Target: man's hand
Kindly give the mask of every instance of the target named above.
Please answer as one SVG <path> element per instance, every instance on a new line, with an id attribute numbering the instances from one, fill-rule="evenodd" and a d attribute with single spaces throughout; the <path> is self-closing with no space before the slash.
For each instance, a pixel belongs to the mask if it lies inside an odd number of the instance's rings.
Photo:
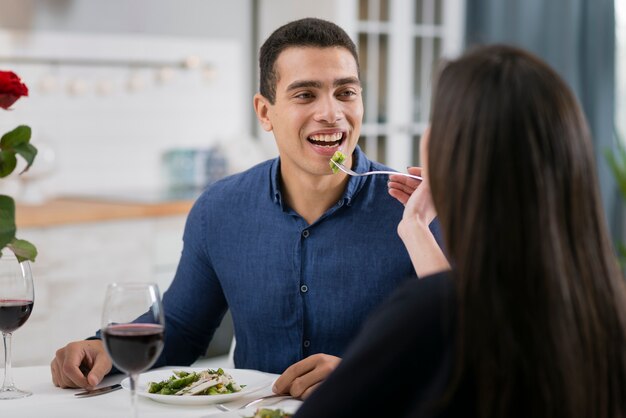
<path id="1" fill-rule="evenodd" d="M 276 381 L 273 390 L 275 393 L 284 394 L 288 393 L 292 396 L 303 399 L 306 399 L 317 387 L 337 366 L 341 360 L 339 357 L 323 354 L 314 354 L 290 366 Z"/>
<path id="2" fill-rule="evenodd" d="M 86 340 L 73 342 L 58 350 L 55 357 L 51 363 L 51 372 L 54 385 L 63 388 L 76 388 L 78 387 L 90 389 L 94 388 L 112 368 L 112 364 L 101 340 Z"/>

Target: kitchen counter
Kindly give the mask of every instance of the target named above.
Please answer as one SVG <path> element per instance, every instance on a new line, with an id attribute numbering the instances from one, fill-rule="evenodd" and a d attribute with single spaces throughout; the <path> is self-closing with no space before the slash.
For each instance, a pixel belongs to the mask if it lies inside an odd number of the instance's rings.
<path id="1" fill-rule="evenodd" d="M 189 212 L 195 199 L 189 197 L 172 199 L 130 199 L 110 197 L 59 197 L 38 205 L 16 204 L 16 223 L 18 228 L 42 227 L 80 223 L 139 218 L 185 215 Z"/>

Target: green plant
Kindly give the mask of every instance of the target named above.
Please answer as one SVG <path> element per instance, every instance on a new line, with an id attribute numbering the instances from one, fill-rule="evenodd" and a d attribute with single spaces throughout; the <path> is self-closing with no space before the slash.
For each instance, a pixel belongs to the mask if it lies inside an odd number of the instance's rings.
<path id="1" fill-rule="evenodd" d="M 17 155 L 21 156 L 27 164 L 20 174 L 26 171 L 32 165 L 38 150 L 30 144 L 31 130 L 28 126 L 22 125 L 3 135 L 0 139 L 0 178 L 6 177 L 14 171 L 17 165 Z M 15 201 L 9 196 L 0 194 L 0 251 L 6 247 L 12 251 L 20 262 L 26 260 L 34 261 L 37 255 L 37 251 L 34 245 L 27 241 L 16 238 L 15 209 Z M 9 71 L 0 71 L 0 108 L 7 110 L 21 97 L 28 95 L 28 89 L 14 73 Z"/>

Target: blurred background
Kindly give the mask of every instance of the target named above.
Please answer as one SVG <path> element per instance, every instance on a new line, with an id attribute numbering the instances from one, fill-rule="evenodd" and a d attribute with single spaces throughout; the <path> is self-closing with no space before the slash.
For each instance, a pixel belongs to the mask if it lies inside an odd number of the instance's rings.
<path id="1" fill-rule="evenodd" d="M 30 88 L 30 95 L 15 104 L 12 111 L 0 113 L 0 133 L 25 123 L 33 129 L 32 142 L 40 152 L 29 173 L 0 181 L 0 192 L 14 196 L 19 204 L 17 209 L 18 237 L 34 242 L 40 254 L 33 266 L 36 283 L 36 301 L 32 317 L 14 338 L 14 365 L 48 364 L 56 349 L 71 340 L 84 338 L 97 330 L 105 285 L 112 281 L 139 280 L 157 281 L 164 292 L 177 266 L 186 212 L 201 190 L 220 177 L 243 170 L 277 154 L 272 137 L 259 129 L 252 107 L 252 97 L 258 86 L 257 50 L 267 36 L 281 24 L 310 15 L 334 21 L 348 31 L 359 47 L 364 90 L 365 116 L 360 144 L 369 156 L 400 170 L 420 163 L 419 142 L 428 121 L 432 79 L 438 65 L 475 44 L 499 42 L 523 46 L 544 58 L 565 78 L 581 102 L 592 130 L 607 220 L 617 244 L 624 238 L 623 205 L 616 178 L 607 163 L 606 153 L 617 153 L 620 138 L 626 138 L 626 6 L 622 0 L 249 0 L 0 0 L 0 70 L 16 72 Z M 231 337 L 228 319 L 208 355 L 218 355 L 227 352 Z"/>

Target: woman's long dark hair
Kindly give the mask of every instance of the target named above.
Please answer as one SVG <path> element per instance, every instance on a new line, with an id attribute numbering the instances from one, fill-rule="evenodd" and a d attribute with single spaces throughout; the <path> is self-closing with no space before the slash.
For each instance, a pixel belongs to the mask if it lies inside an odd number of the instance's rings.
<path id="1" fill-rule="evenodd" d="M 505 46 L 488 46 L 471 52 L 443 69 L 434 95 L 428 166 L 433 198 L 444 233 L 445 244 L 455 268 L 459 302 L 457 362 L 451 390 L 468 381 L 475 392 L 476 413 L 482 417 L 626 417 L 626 293 L 608 236 L 600 201 L 592 147 L 586 121 L 570 89 L 548 65 L 525 51 Z"/>

